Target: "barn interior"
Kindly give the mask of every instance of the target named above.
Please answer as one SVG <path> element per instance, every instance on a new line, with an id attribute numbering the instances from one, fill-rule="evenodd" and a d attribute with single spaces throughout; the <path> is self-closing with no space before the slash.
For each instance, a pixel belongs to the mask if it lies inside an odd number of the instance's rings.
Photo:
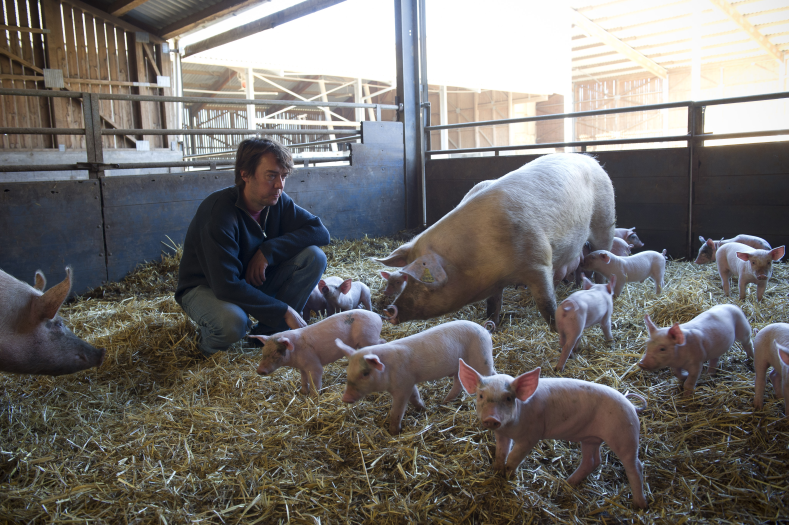
<path id="1" fill-rule="evenodd" d="M 777 263 L 763 301 L 724 296 L 715 265 L 693 265 L 700 237 L 718 239 L 747 232 L 780 247 L 789 243 L 789 150 L 786 146 L 789 4 L 767 0 L 655 2 L 579 0 L 566 5 L 566 79 L 559 89 L 482 78 L 455 85 L 430 68 L 439 50 L 428 34 L 447 5 L 420 0 L 383 1 L 387 21 L 369 29 L 389 35 L 391 73 L 358 73 L 358 66 L 321 70 L 239 56 L 232 49 L 264 34 L 288 48 L 292 41 L 276 32 L 307 20 L 327 20 L 333 9 L 359 9 L 356 0 L 259 1 L 155 0 L 8 0 L 4 4 L 0 43 L 0 269 L 30 284 L 39 269 L 55 284 L 73 267 L 73 298 L 60 312 L 75 334 L 108 352 L 101 368 L 60 377 L 1 374 L 0 509 L 10 522 L 402 523 L 661 522 L 771 522 L 788 517 L 789 426 L 782 401 L 768 382 L 764 410 L 753 409 L 753 364 L 738 343 L 723 357 L 716 378 L 704 374 L 694 396 L 686 399 L 671 372 L 647 373 L 635 366 L 646 341 L 645 312 L 660 326 L 686 322 L 716 304 L 737 304 L 756 330 L 788 319 L 789 271 Z M 564 482 L 582 458 L 577 442 L 541 441 L 511 479 L 492 472 L 493 434 L 478 425 L 472 395 L 442 405 L 450 379 L 421 384 L 426 411 L 407 410 L 403 434 L 390 436 L 386 420 L 392 397 L 380 393 L 348 407 L 342 401 L 346 360 L 327 366 L 320 398 L 302 396 L 298 371 L 284 368 L 267 378 L 255 374 L 260 351 L 243 342 L 207 360 L 196 349 L 197 328 L 173 299 L 183 239 L 196 208 L 211 192 L 232 185 L 236 145 L 249 136 L 271 136 L 291 148 L 297 165 L 286 191 L 298 204 L 321 218 L 332 236 L 326 273 L 361 280 L 373 290 L 374 311 L 384 312 L 382 267 L 369 259 L 385 255 L 450 212 L 476 182 L 498 178 L 549 152 L 592 153 L 609 175 L 615 188 L 617 226 L 636 227 L 646 249 L 668 252 L 666 288 L 657 296 L 652 283 L 630 284 L 615 302 L 614 343 L 605 342 L 598 327 L 589 328 L 564 372 L 555 372 L 559 339 L 545 325 L 528 290 L 507 288 L 501 325 L 492 335 L 496 370 L 515 376 L 541 366 L 543 377 L 574 377 L 641 394 L 649 406 L 640 416 L 647 510 L 637 510 L 621 463 L 605 445 L 602 466 L 576 488 Z M 485 322 L 484 301 L 430 321 L 385 325 L 381 337 L 395 340 L 456 318 Z M 483 16 L 461 1 L 452 13 L 461 20 L 490 16 L 504 27 L 511 4 L 504 2 Z M 322 35 L 295 35 L 316 47 L 339 44 L 335 25 Z M 366 62 L 338 49 L 339 64 Z M 575 291 L 568 283 L 558 285 L 557 302 Z M 540 76 L 539 69 L 514 65 L 527 78 Z"/>

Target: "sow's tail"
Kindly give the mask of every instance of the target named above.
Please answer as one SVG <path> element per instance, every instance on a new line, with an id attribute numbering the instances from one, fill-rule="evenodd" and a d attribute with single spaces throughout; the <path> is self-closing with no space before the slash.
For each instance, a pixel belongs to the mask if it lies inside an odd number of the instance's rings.
<path id="1" fill-rule="evenodd" d="M 642 412 L 648 408 L 648 404 L 646 398 L 642 396 L 639 394 L 631 392 L 629 392 L 625 394 L 625 398 L 634 397 L 640 399 L 643 404 L 643 406 L 639 408 L 640 407 L 635 408 L 637 414 L 641 414 Z"/>

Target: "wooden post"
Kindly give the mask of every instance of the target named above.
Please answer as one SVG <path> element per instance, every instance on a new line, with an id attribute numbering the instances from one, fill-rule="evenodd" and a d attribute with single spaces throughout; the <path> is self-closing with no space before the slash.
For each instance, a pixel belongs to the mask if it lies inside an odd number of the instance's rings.
<path id="1" fill-rule="evenodd" d="M 62 25 L 60 9 L 60 3 L 56 0 L 42 0 L 44 25 L 51 32 L 46 35 L 47 41 L 48 66 L 52 69 L 61 69 L 65 74 L 68 70 L 64 46 Z M 54 120 L 53 125 L 56 129 L 69 127 L 69 121 L 68 112 L 69 100 L 62 98 L 52 98 Z M 55 146 L 63 145 L 67 147 L 72 147 L 72 142 L 70 136 L 58 135 L 55 140 Z"/>
<path id="2" fill-rule="evenodd" d="M 163 76 L 169 76 L 171 87 L 163 89 L 163 96 L 173 96 L 173 70 L 172 63 L 169 52 L 165 54 L 162 50 L 162 44 L 156 45 L 156 52 L 159 63 L 159 68 Z M 176 103 L 172 102 L 161 102 L 161 109 L 162 128 L 177 128 L 177 122 Z M 170 140 L 174 139 L 175 135 L 163 136 L 164 147 L 169 148 Z"/>

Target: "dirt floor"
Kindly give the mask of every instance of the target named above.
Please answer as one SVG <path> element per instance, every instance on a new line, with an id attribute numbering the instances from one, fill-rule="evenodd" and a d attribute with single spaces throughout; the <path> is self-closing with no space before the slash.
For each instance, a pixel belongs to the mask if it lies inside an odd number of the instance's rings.
<path id="1" fill-rule="evenodd" d="M 510 480 L 492 471 L 493 433 L 479 427 L 471 395 L 441 405 L 451 379 L 419 385 L 427 410 L 407 409 L 401 436 L 389 435 L 387 417 L 392 398 L 386 393 L 371 395 L 352 406 L 342 403 L 346 359 L 326 367 L 323 393 L 318 400 L 301 395 L 299 371 L 284 368 L 265 378 L 255 374 L 260 351 L 243 344 L 205 360 L 195 348 L 196 328 L 173 299 L 179 255 L 140 268 L 123 282 L 109 284 L 66 305 L 61 313 L 77 335 L 109 352 L 102 368 L 56 378 L 0 374 L 0 517 L 7 523 L 401 523 L 760 523 L 789 521 L 789 419 L 769 382 L 763 411 L 753 411 L 754 367 L 738 343 L 722 357 L 717 378 L 703 373 L 693 397 L 686 398 L 671 371 L 643 372 L 636 365 L 647 337 L 642 315 L 648 312 L 659 326 L 686 321 L 717 303 L 740 305 L 754 328 L 788 320 L 789 269 L 778 263 L 763 302 L 757 304 L 752 286 L 745 301 L 723 296 L 715 265 L 669 262 L 664 292 L 656 297 L 653 283 L 629 284 L 615 303 L 612 343 L 606 343 L 598 326 L 589 329 L 561 375 L 553 371 L 559 354 L 558 336 L 548 330 L 526 289 L 507 289 L 501 327 L 493 336 L 495 367 L 513 376 L 542 366 L 542 377 L 575 377 L 646 396 L 649 408 L 641 415 L 641 446 L 648 510 L 636 510 L 622 464 L 605 445 L 602 465 L 576 488 L 563 481 L 581 461 L 579 444 L 549 440 L 539 443 Z M 381 267 L 368 258 L 387 254 L 401 242 L 387 238 L 335 243 L 325 249 L 330 263 L 326 274 L 363 280 L 373 290 L 374 310 L 383 311 Z M 484 302 L 439 319 L 385 326 L 381 336 L 393 340 L 455 318 L 484 323 Z M 574 290 L 561 284 L 556 295 L 560 301 Z"/>

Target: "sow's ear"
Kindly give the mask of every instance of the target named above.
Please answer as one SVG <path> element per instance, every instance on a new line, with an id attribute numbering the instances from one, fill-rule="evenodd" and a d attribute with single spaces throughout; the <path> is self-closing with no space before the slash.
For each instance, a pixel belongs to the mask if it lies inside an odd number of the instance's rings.
<path id="1" fill-rule="evenodd" d="M 407 266 L 403 267 L 401 273 L 408 275 L 421 282 L 426 284 L 431 283 L 442 284 L 447 280 L 447 276 L 443 267 L 444 263 L 443 259 L 438 255 L 434 253 L 428 253 L 415 260 Z"/>
<path id="2" fill-rule="evenodd" d="M 409 243 L 401 246 L 385 258 L 381 259 L 373 258 L 373 260 L 390 267 L 404 267 L 408 262 L 408 256 L 412 248 L 412 244 Z"/>
<path id="3" fill-rule="evenodd" d="M 34 317 L 38 318 L 39 320 L 52 319 L 56 316 L 61 306 L 68 296 L 71 289 L 71 268 L 67 266 L 66 271 L 67 275 L 63 281 L 51 288 L 41 296 L 34 298 L 32 305 Z"/>
<path id="4" fill-rule="evenodd" d="M 538 385 L 541 368 L 539 367 L 531 371 L 523 374 L 519 376 L 512 381 L 511 387 L 517 398 L 524 402 L 532 396 L 536 390 Z"/>
<path id="5" fill-rule="evenodd" d="M 35 274 L 35 283 L 34 288 L 42 292 L 43 292 L 46 286 L 46 280 L 44 275 L 41 270 L 37 270 Z"/>
<path id="6" fill-rule="evenodd" d="M 465 363 L 462 357 L 459 361 L 459 368 L 458 375 L 464 389 L 468 394 L 473 395 L 475 394 L 481 380 L 481 375 L 474 369 Z"/>

